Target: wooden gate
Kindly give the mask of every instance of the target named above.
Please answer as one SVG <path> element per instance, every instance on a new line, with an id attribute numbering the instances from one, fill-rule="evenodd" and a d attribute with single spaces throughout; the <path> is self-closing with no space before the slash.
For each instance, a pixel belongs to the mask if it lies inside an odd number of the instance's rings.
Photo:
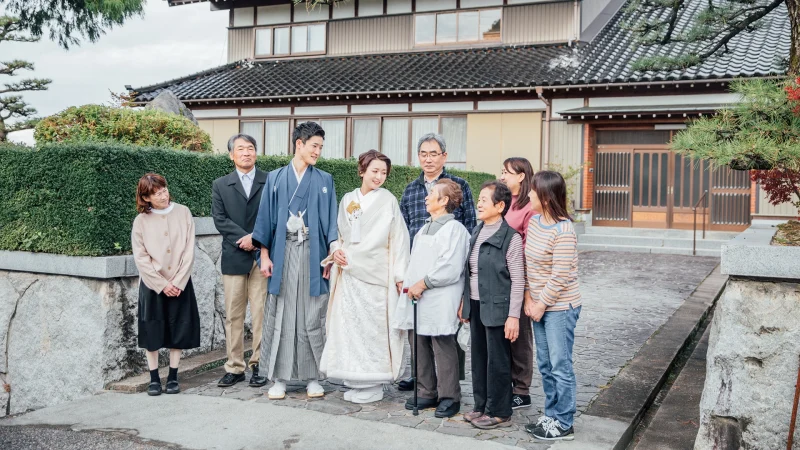
<path id="1" fill-rule="evenodd" d="M 738 231 L 750 225 L 750 180 L 747 172 L 734 171 L 727 167 L 713 167 L 708 161 L 694 160 L 672 152 L 664 145 L 643 145 L 639 146 L 599 146 L 596 152 L 593 224 L 601 226 L 692 229 L 694 216 L 692 209 L 706 190 L 709 215 L 707 221 L 710 230 Z"/>

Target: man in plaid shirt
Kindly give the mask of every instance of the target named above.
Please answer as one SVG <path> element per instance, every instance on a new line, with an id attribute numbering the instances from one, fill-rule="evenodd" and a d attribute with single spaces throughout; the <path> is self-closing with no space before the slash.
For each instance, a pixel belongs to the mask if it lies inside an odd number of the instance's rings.
<path id="1" fill-rule="evenodd" d="M 476 224 L 476 215 L 474 203 L 470 187 L 464 179 L 447 173 L 444 168 L 447 159 L 446 146 L 443 136 L 433 133 L 423 135 L 418 144 L 418 156 L 422 172 L 418 178 L 410 183 L 404 191 L 400 204 L 400 209 L 406 223 L 410 235 L 412 247 L 415 234 L 422 228 L 429 217 L 425 204 L 425 198 L 430 192 L 436 181 L 442 178 L 450 179 L 459 185 L 463 194 L 463 200 L 461 205 L 453 211 L 456 220 L 462 223 L 470 234 Z"/>
<path id="2" fill-rule="evenodd" d="M 456 220 L 463 224 L 467 230 L 471 234 L 476 224 L 476 214 L 474 202 L 470 187 L 464 179 L 447 173 L 444 169 L 447 158 L 445 139 L 440 135 L 435 133 L 430 133 L 421 137 L 418 143 L 418 157 L 422 172 L 419 177 L 407 186 L 400 201 L 400 209 L 409 231 L 412 247 L 414 237 L 430 216 L 426 209 L 425 198 L 439 179 L 447 178 L 457 183 L 461 188 L 463 195 L 463 200 L 461 205 L 453 211 Z M 460 379 L 465 380 L 465 353 L 457 346 L 459 362 Z M 413 379 L 407 379 L 398 382 L 398 389 L 407 391 L 413 389 Z M 414 346 L 409 334 L 409 345 Z"/>

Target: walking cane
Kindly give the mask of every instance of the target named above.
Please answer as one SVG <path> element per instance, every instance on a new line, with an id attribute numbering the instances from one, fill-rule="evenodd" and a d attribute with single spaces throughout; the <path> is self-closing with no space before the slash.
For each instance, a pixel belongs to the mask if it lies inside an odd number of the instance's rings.
<path id="1" fill-rule="evenodd" d="M 413 312 L 413 330 L 414 336 L 413 349 L 412 353 L 414 358 L 412 365 L 413 393 L 413 415 L 418 416 L 417 372 L 417 300 L 412 298 Z M 408 288 L 404 288 L 403 293 L 408 294 Z"/>

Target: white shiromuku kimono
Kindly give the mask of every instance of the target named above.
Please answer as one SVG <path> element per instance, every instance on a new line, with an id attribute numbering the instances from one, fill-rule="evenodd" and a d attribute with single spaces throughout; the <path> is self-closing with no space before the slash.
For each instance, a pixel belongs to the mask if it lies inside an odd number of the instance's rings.
<path id="1" fill-rule="evenodd" d="M 366 387 L 391 382 L 397 379 L 402 368 L 405 331 L 391 328 L 399 296 L 395 284 L 403 281 L 409 258 L 409 235 L 396 198 L 388 191 L 382 188 L 363 195 L 359 189 L 344 195 L 340 204 L 338 217 L 339 239 L 331 246 L 344 251 L 348 264 L 345 268 L 334 264 L 330 278 L 330 293 L 326 323 L 327 337 L 319 368 L 329 378 L 342 379 L 350 387 Z M 361 212 L 347 210 L 352 203 L 360 204 Z M 334 261 L 331 255 L 322 264 Z"/>
<path id="2" fill-rule="evenodd" d="M 459 325 L 458 312 L 464 288 L 463 270 L 468 255 L 470 235 L 462 224 L 455 220 L 450 220 L 432 235 L 424 234 L 429 225 L 424 226 L 415 236 L 409 265 L 404 282 L 404 286 L 411 286 L 427 277 L 434 288 L 425 290 L 418 302 L 417 333 L 423 336 L 442 336 L 456 334 Z M 406 294 L 402 294 L 398 302 L 395 327 L 407 330 L 413 330 L 413 306 Z"/>

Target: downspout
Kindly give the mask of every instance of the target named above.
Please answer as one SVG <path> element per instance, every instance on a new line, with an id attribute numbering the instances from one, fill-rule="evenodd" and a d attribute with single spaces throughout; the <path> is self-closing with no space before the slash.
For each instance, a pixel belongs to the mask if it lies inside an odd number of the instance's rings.
<path id="1" fill-rule="evenodd" d="M 574 32 L 574 40 L 576 43 L 580 41 L 580 30 L 582 25 L 581 22 L 581 9 L 579 4 L 579 0 L 574 0 L 574 18 L 573 22 Z"/>
<path id="2" fill-rule="evenodd" d="M 544 131 L 543 147 L 541 162 L 541 167 L 544 168 L 549 165 L 550 153 L 550 121 L 552 112 L 551 101 L 543 95 L 543 87 L 537 87 L 536 91 L 540 100 L 545 104 L 546 108 L 545 112 Z"/>

